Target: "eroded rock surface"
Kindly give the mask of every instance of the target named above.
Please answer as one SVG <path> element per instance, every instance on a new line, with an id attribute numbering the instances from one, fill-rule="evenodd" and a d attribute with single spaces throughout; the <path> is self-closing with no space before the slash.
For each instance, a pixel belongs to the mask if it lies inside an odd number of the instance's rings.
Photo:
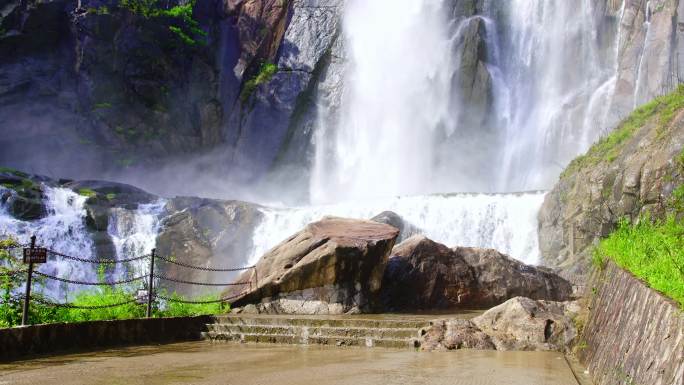
<path id="1" fill-rule="evenodd" d="M 188 197 L 178 197 L 168 201 L 165 208 L 168 215 L 162 221 L 156 243 L 159 255 L 173 258 L 179 262 L 195 266 L 225 268 L 246 266 L 251 251 L 254 230 L 263 216 L 256 205 L 238 201 L 226 201 Z M 229 282 L 238 273 L 211 272 L 180 267 L 169 263 L 160 265 L 160 273 L 183 280 L 214 283 Z M 164 284 L 181 294 L 190 295 L 201 293 L 216 288 L 198 287 L 182 284 Z"/>
<path id="2" fill-rule="evenodd" d="M 258 277 L 258 288 L 244 295 L 232 304 L 237 307 L 252 304 L 261 312 L 312 314 L 326 313 L 335 314 L 350 312 L 369 311 L 377 306 L 377 300 L 387 259 L 400 230 L 387 225 L 369 221 L 328 217 L 320 221 L 312 223 L 265 254 L 255 266 Z M 253 272 L 243 274 L 240 280 L 254 280 Z"/>
<path id="3" fill-rule="evenodd" d="M 537 301 L 523 297 L 515 297 L 471 320 L 459 319 L 447 319 L 434 321 L 423 338 L 422 350 L 450 350 L 463 348 L 493 350 L 567 351 L 576 340 L 577 332 L 573 319 L 580 307 L 574 302 Z"/>
<path id="4" fill-rule="evenodd" d="M 661 219 L 672 212 L 674 201 L 673 190 L 684 183 L 684 164 L 679 161 L 684 143 L 684 119 L 681 108 L 672 116 L 671 122 L 663 124 L 659 107 L 646 114 L 651 114 L 645 125 L 630 133 L 622 143 L 614 144 L 608 153 L 590 150 L 590 155 L 576 160 L 564 173 L 555 187 L 547 195 L 539 214 L 539 241 L 543 264 L 560 270 L 561 274 L 574 281 L 583 281 L 588 274 L 593 246 L 602 238 L 609 235 L 616 227 L 621 218 L 635 220 L 645 215 Z M 679 89 L 676 98 L 682 98 L 684 90 Z"/>

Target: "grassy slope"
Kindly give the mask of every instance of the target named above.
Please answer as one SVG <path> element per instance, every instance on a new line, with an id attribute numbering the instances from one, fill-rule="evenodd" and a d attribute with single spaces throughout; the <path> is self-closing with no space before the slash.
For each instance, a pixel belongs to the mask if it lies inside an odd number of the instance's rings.
<path id="1" fill-rule="evenodd" d="M 633 223 L 623 220 L 616 231 L 598 245 L 594 251 L 594 263 L 601 267 L 607 259 L 611 259 L 620 266 L 629 271 L 655 289 L 676 301 L 684 308 L 684 220 L 684 185 L 676 188 L 667 204 L 670 215 L 666 220 L 654 221 L 646 217 Z M 613 162 L 635 132 L 652 119 L 656 119 L 659 136 L 664 136 L 676 113 L 684 107 L 684 86 L 680 86 L 675 92 L 657 99 L 635 110 L 633 114 L 620 124 L 616 130 L 596 143 L 586 154 L 574 160 L 563 173 L 562 178 L 571 175 L 584 168 L 604 162 Z M 684 149 L 676 161 L 680 172 L 684 173 Z"/>

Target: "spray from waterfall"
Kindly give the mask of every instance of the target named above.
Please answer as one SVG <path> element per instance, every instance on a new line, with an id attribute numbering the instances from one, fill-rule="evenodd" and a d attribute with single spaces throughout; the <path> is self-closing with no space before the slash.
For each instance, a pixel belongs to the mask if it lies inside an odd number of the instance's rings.
<path id="1" fill-rule="evenodd" d="M 369 219 L 385 210 L 391 210 L 398 214 L 421 233 L 433 240 L 451 247 L 462 246 L 494 248 L 524 262 L 534 264 L 538 262 L 539 254 L 537 235 L 537 214 L 545 195 L 543 192 L 512 194 L 453 194 L 398 197 L 390 199 L 372 199 L 361 202 L 350 202 L 332 205 L 314 206 L 291 208 L 262 208 L 264 219 L 256 229 L 254 239 L 254 249 L 248 263 L 253 264 L 268 250 L 312 222 L 329 215 L 361 219 Z"/>

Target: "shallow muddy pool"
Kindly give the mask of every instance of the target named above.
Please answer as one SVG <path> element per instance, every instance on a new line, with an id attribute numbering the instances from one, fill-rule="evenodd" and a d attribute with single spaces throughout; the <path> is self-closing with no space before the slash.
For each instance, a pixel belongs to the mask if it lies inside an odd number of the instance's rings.
<path id="1" fill-rule="evenodd" d="M 459 351 L 430 353 L 413 351 L 306 346 L 212 344 L 205 342 L 188 343 L 115 349 L 91 353 L 75 354 L 29 360 L 8 364 L 0 364 L 0 385 L 31 384 L 147 385 L 168 384 L 233 384 L 237 385 L 342 384 L 369 385 L 382 384 L 519 385 L 578 385 L 564 357 L 559 353 L 526 352 Z"/>

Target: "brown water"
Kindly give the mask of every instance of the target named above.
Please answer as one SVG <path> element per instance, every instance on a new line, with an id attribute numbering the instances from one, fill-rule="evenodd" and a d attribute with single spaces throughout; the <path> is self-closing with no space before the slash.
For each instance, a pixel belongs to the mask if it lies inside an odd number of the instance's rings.
<path id="1" fill-rule="evenodd" d="M 495 385 L 578 385 L 563 356 L 557 353 L 528 352 L 462 351 L 428 353 L 424 352 L 375 349 L 338 348 L 311 346 L 212 344 L 206 341 L 158 346 L 117 349 L 98 352 L 37 359 L 10 364 L 0 364 L 0 385 L 79 384 L 99 385 L 222 384 L 248 385 L 257 384 L 275 385 L 340 384 L 370 385 L 407 384 Z"/>

